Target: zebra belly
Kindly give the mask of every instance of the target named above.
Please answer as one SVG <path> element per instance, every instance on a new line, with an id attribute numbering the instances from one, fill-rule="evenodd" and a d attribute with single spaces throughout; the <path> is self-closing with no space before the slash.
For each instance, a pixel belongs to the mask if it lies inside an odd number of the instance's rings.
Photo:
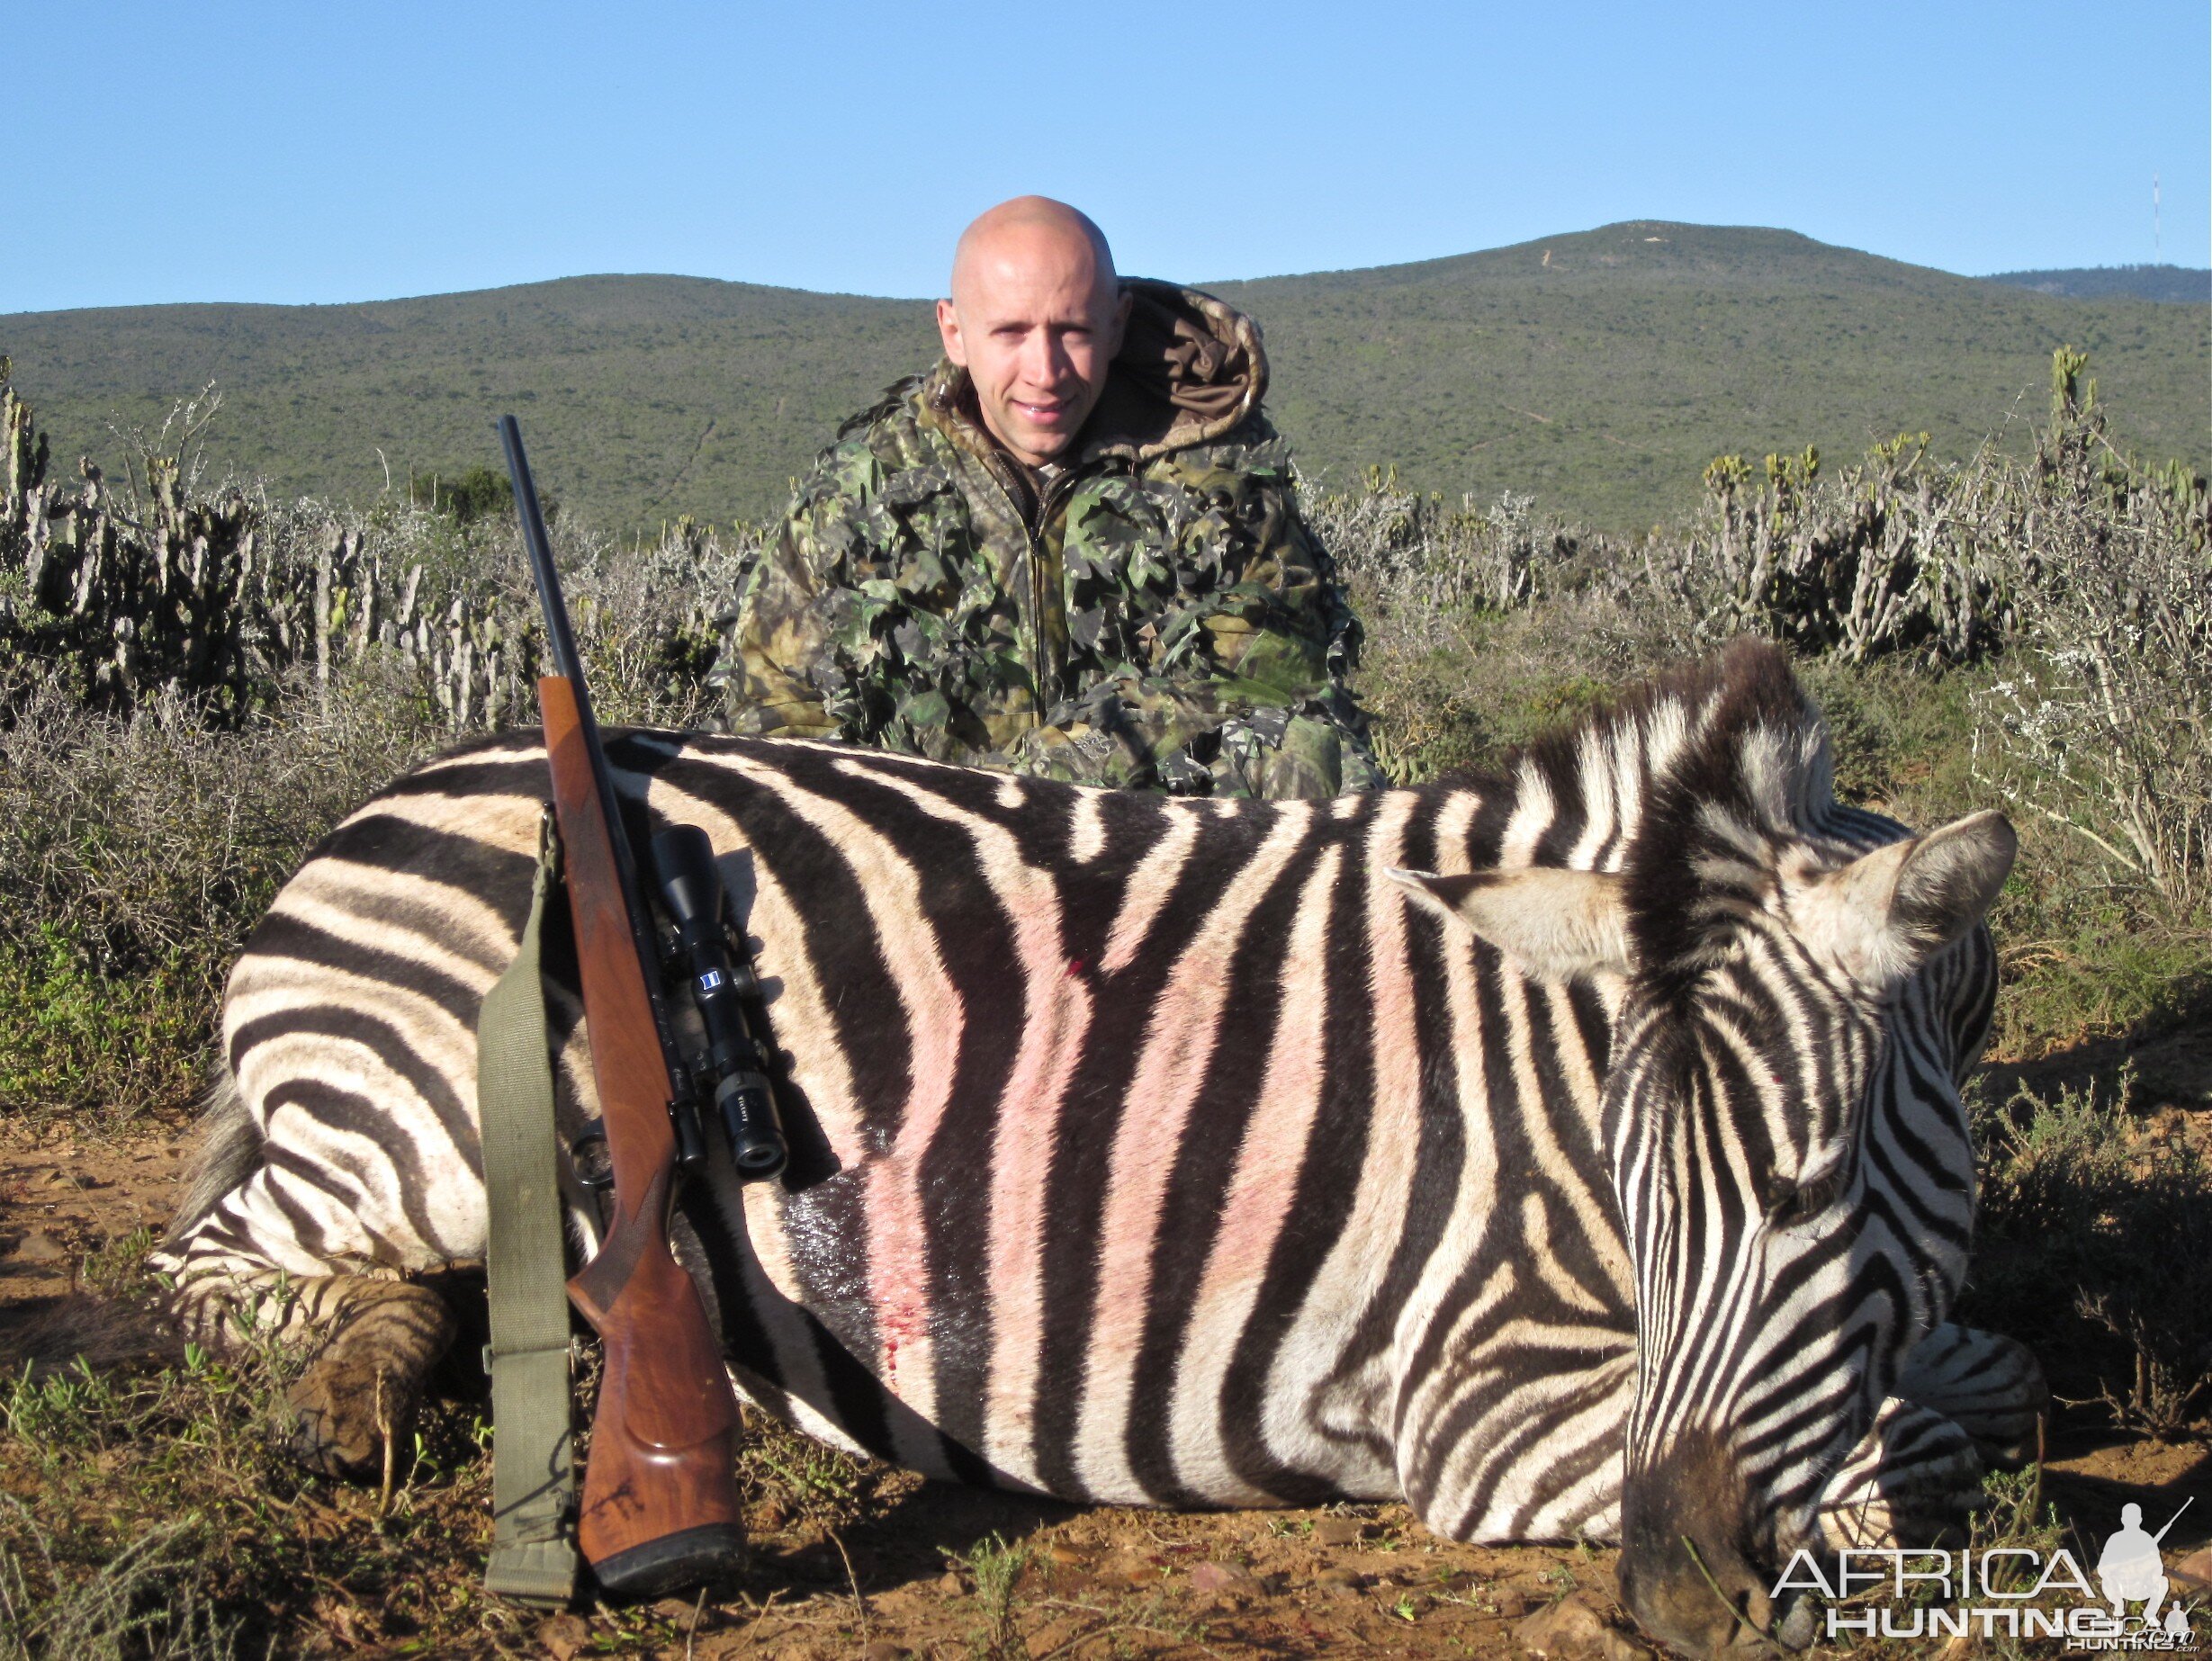
<path id="1" fill-rule="evenodd" d="M 881 1282 L 865 1284 L 840 1238 L 850 1209 L 889 1178 L 866 1171 L 841 1174 L 796 1196 L 754 1188 L 744 1199 L 746 1308 L 731 1333 L 741 1384 L 756 1402 L 824 1439 L 929 1474 L 1095 1503 L 1218 1506 L 1269 1505 L 1331 1497 L 1393 1498 L 1400 1490 L 1387 1447 L 1372 1435 L 1314 1445 L 1296 1433 L 1296 1405 L 1321 1392 L 1328 1357 L 1316 1354 L 1303 1378 L 1295 1350 L 1272 1356 L 1263 1401 L 1247 1404 L 1234 1393 L 1218 1394 L 1210 1413 L 1191 1403 L 1193 1383 L 1212 1384 L 1208 1351 L 1235 1349 L 1249 1331 L 1245 1321 L 1182 1330 L 1173 1360 L 1137 1374 L 1111 1433 L 1103 1436 L 1075 1404 L 1057 1404 L 1033 1389 L 1055 1338 L 1023 1333 L 1030 1352 L 1012 1354 L 1004 1326 L 963 1325 L 930 1311 L 922 1298 L 880 1297 Z M 948 1399 L 940 1380 L 964 1367 L 985 1380 L 983 1401 Z M 1288 1444 L 1302 1456 L 1291 1472 L 1273 1445 L 1274 1464 L 1254 1465 L 1260 1444 Z M 989 1262 L 939 1266 L 940 1277 L 988 1276 Z"/>
<path id="2" fill-rule="evenodd" d="M 1115 1456 L 1091 1463 L 1066 1429 L 1082 1416 L 1042 1414 L 1034 1399 L 1003 1399 L 976 1431 L 947 1429 L 958 1416 L 934 1387 L 948 1351 L 983 1351 L 985 1375 L 994 1375 L 992 1332 L 928 1324 L 925 1345 L 850 1279 L 850 1252 L 838 1250 L 841 1177 L 796 1197 L 755 1187 L 744 1198 L 744 1232 L 751 1244 L 746 1312 L 732 1335 L 741 1387 L 760 1405 L 831 1442 L 942 1477 L 1043 1493 L 1081 1503 L 1239 1507 L 1406 1497 L 1439 1533 L 1482 1540 L 1611 1539 L 1617 1533 L 1622 1445 L 1633 1390 L 1632 1335 L 1597 1325 L 1562 1324 L 1533 1334 L 1522 1320 L 1461 1329 L 1452 1360 L 1428 1395 L 1403 1389 L 1393 1355 L 1362 1380 L 1339 1372 L 1347 1326 L 1307 1288 L 1304 1342 L 1294 1337 L 1273 1354 L 1261 1398 L 1218 1397 L 1214 1412 L 1194 1412 L 1186 1400 L 1192 1377 L 1211 1380 L 1204 1353 L 1246 1340 L 1250 1319 L 1182 1333 L 1173 1363 L 1137 1380 Z M 1127 1448 L 1147 1435 L 1167 1439 L 1173 1485 L 1142 1478 Z M 1027 1378 L 1037 1369 L 1016 1362 L 1005 1370 Z"/>

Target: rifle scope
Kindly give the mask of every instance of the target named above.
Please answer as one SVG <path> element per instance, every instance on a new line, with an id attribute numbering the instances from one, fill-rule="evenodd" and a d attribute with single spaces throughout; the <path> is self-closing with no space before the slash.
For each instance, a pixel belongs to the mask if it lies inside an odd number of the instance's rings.
<path id="1" fill-rule="evenodd" d="M 662 831 L 652 839 L 652 852 L 663 904 L 675 927 L 695 1002 L 706 1032 L 714 1103 L 722 1119 L 742 1181 L 773 1179 L 786 1166 L 787 1146 L 759 1050 L 748 1033 L 739 1001 L 752 977 L 733 968 L 724 932 L 724 894 L 708 837 L 697 826 L 683 825 Z"/>

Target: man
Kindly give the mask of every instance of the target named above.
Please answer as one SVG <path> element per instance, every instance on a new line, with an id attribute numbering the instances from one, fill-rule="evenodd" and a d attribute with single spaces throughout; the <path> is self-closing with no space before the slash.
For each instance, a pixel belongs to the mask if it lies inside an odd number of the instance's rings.
<path id="1" fill-rule="evenodd" d="M 1364 721 L 1340 682 L 1354 629 L 1326 557 L 1297 516 L 1286 450 L 1260 410 L 1267 368 L 1255 326 L 1209 295 L 1118 275 L 1098 227 L 1065 203 L 1024 196 L 986 211 L 959 239 L 949 298 L 937 305 L 945 359 L 847 423 L 800 489 L 777 539 L 741 583 L 735 626 L 715 672 L 735 733 L 832 738 L 1079 782 L 1248 796 L 1326 795 L 1381 783 L 1363 741 Z"/>

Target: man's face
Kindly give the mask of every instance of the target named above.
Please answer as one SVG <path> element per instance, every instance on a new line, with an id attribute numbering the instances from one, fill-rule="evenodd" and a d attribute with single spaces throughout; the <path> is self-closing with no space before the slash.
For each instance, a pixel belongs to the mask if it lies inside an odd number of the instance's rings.
<path id="1" fill-rule="evenodd" d="M 938 302 L 938 321 L 948 357 L 968 371 L 986 428 L 1011 454 L 1029 466 L 1039 465 L 1065 450 L 1096 404 L 1119 347 L 1129 305 L 1084 237 L 1050 225 L 1019 224 L 1000 229 L 964 253 L 954 274 L 953 299 Z"/>

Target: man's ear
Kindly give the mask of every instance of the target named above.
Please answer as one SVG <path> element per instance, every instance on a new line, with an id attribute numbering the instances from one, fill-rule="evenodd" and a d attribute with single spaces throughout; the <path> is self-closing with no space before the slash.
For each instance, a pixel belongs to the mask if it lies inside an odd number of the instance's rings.
<path id="1" fill-rule="evenodd" d="M 1529 867 L 1451 876 L 1391 868 L 1386 874 L 1407 887 L 1418 903 L 1468 928 L 1537 981 L 1568 981 L 1607 971 L 1625 974 L 1630 971 L 1629 930 L 1623 878 L 1612 874 L 1545 867 Z"/>
<path id="2" fill-rule="evenodd" d="M 1119 283 L 1112 324 L 1108 336 L 1106 357 L 1110 360 L 1118 355 L 1125 340 L 1127 327 L 1133 310 L 1134 294 L 1126 283 Z"/>
<path id="3" fill-rule="evenodd" d="M 966 350 L 955 303 L 949 299 L 940 299 L 936 303 L 936 319 L 946 355 L 957 366 L 967 367 Z"/>

